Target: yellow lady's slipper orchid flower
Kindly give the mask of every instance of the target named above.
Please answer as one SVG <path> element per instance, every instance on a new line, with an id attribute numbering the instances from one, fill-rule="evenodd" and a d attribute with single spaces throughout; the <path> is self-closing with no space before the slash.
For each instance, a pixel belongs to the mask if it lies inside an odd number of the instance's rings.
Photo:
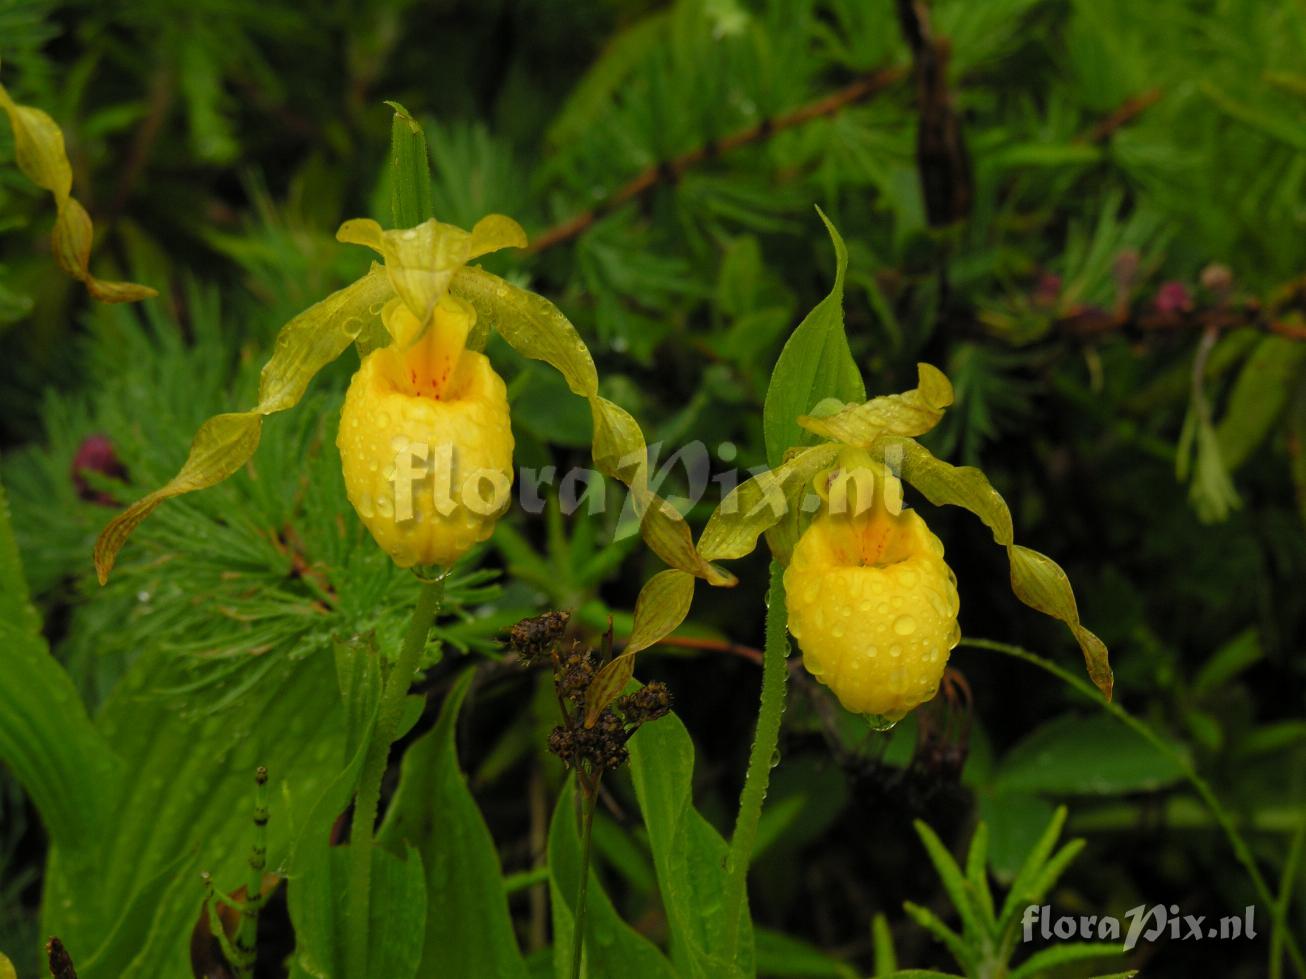
<path id="1" fill-rule="evenodd" d="M 960 639 L 957 617 L 959 603 L 955 577 L 943 560 L 943 545 L 914 510 L 901 509 L 901 488 L 882 466 L 874 478 L 874 503 L 860 512 L 835 512 L 832 506 L 814 519 L 799 539 L 783 577 L 789 616 L 789 630 L 799 642 L 806 670 L 831 689 L 847 710 L 895 721 L 936 694 L 950 653 Z M 850 462 L 870 474 L 870 457 Z M 838 479 L 848 475 L 835 469 Z"/>
<path id="2" fill-rule="evenodd" d="M 347 392 L 337 439 L 348 497 L 376 541 L 401 568 L 419 564 L 450 565 L 474 545 L 486 539 L 510 500 L 513 443 L 505 384 L 483 354 L 465 349 L 466 338 L 477 317 L 474 308 L 448 295 L 437 304 L 425 329 L 402 301 L 392 300 L 381 315 L 395 343 L 366 355 Z"/>

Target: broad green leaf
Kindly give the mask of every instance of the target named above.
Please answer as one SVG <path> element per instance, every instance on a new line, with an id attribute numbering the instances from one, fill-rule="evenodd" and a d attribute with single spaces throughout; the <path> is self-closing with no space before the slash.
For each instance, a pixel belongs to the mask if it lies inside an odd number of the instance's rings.
<path id="1" fill-rule="evenodd" d="M 525 247 L 525 233 L 511 219 L 496 215 L 477 240 L 471 232 L 430 218 L 413 227 L 385 230 L 374 220 L 365 218 L 346 221 L 338 229 L 336 238 L 341 242 L 366 246 L 382 255 L 391 286 L 420 324 L 426 324 L 438 303 L 449 293 L 452 279 L 474 255 L 500 247 Z"/>
<path id="2" fill-rule="evenodd" d="M 817 209 L 833 241 L 836 260 L 835 280 L 831 292 L 801 322 L 784 346 L 773 371 L 763 407 L 763 425 L 768 461 L 773 468 L 780 465 L 787 449 L 804 443 L 804 433 L 798 422 L 799 417 L 810 413 L 814 406 L 825 398 L 834 397 L 846 402 L 862 402 L 866 396 L 861 374 L 853 360 L 844 328 L 843 303 L 847 253 L 843 240 L 831 222 Z"/>
<path id="3" fill-rule="evenodd" d="M 283 867 L 297 828 L 310 824 L 309 813 L 340 765 L 344 725 L 331 658 L 318 655 L 288 662 L 267 674 L 245 694 L 239 713 L 207 711 L 156 690 L 176 653 L 162 647 L 145 650 L 116 688 L 97 719 L 97 727 L 117 754 L 134 762 L 124 770 L 119 804 L 113 811 L 100 811 L 91 836 L 95 886 L 90 888 L 61 845 L 54 847 L 47 870 L 41 930 L 61 937 L 78 960 L 81 979 L 116 979 L 128 975 L 189 975 L 188 937 L 204 898 L 197 871 L 210 870 L 219 889 L 233 890 L 248 877 L 247 855 L 252 841 L 250 779 L 258 764 L 269 768 L 268 867 Z M 348 803 L 348 795 L 326 820 L 317 847 L 326 852 L 330 823 Z"/>
<path id="4" fill-rule="evenodd" d="M 1123 954 L 1120 946 L 1103 943 L 1087 943 L 1078 942 L 1060 944 L 1038 951 L 1016 967 L 1008 975 L 1008 979 L 1037 979 L 1064 965 L 1094 959 L 1110 957 L 1119 957 Z"/>
<path id="5" fill-rule="evenodd" d="M 676 629 L 687 615 L 693 598 L 695 580 L 693 576 L 675 569 L 668 569 L 653 576 L 643 587 L 636 601 L 631 633 L 622 654 L 604 666 L 589 687 L 586 698 L 586 724 L 591 727 L 605 708 L 620 695 L 633 675 L 634 659 L 637 653 L 656 644 Z"/>
<path id="6" fill-rule="evenodd" d="M 425 944 L 421 954 L 419 976 L 489 976 L 525 979 L 525 963 L 518 948 L 502 880 L 502 871 L 494 843 L 458 764 L 456 733 L 459 714 L 476 674 L 468 669 L 448 692 L 435 727 L 412 744 L 404 754 L 398 789 L 389 807 L 378 839 L 394 851 L 404 844 L 414 847 L 422 858 L 426 882 Z"/>
<path id="7" fill-rule="evenodd" d="M 1081 717 L 1073 714 L 1058 718 L 1037 729 L 1015 745 L 1002 759 L 997 768 L 993 782 L 995 790 L 1002 793 L 1045 793 L 1059 795 L 1104 795 L 1156 790 L 1180 781 L 1185 777 L 1174 760 L 1110 717 L 1099 715 Z"/>
<path id="8" fill-rule="evenodd" d="M 583 976 L 593 979 L 617 976 L 627 979 L 677 979 L 677 972 L 656 946 L 629 926 L 614 908 L 591 864 L 587 900 Z M 554 976 L 563 979 L 572 975 L 572 948 L 576 916 L 575 902 L 580 878 L 581 853 L 574 781 L 570 779 L 558 798 L 548 836 L 548 861 L 553 930 L 553 952 Z"/>
<path id="9" fill-rule="evenodd" d="M 729 846 L 692 805 L 694 746 L 687 731 L 673 713 L 640 728 L 629 742 L 632 778 L 652 849 L 659 889 L 671 934 L 671 956 L 683 976 L 717 979 L 753 974 L 754 951 L 751 921 L 746 905 L 740 911 L 740 949 L 738 962 L 726 962 L 720 955 L 725 922 L 724 887 Z"/>
<path id="10" fill-rule="evenodd" d="M 193 440 L 188 458 L 175 478 L 133 504 L 107 524 L 95 544 L 95 563 L 100 582 L 106 582 L 118 553 L 136 527 L 166 499 L 213 486 L 236 472 L 251 458 L 259 443 L 263 416 L 288 409 L 298 403 L 313 376 L 342 353 L 353 342 L 373 314 L 372 310 L 391 295 L 390 285 L 378 268 L 299 314 L 281 329 L 271 357 L 261 373 L 259 403 L 249 411 L 217 415 L 203 424 Z"/>
<path id="11" fill-rule="evenodd" d="M 129 302 L 157 296 L 157 290 L 133 283 L 99 280 L 89 272 L 89 263 L 93 237 L 92 223 L 83 206 L 71 196 L 72 172 L 65 150 L 63 134 L 51 117 L 41 109 L 15 103 L 4 86 L 0 84 L 0 108 L 7 114 L 14 137 L 15 158 L 19 168 L 34 184 L 50 192 L 55 199 L 57 212 L 52 238 L 53 253 L 59 265 L 66 273 L 84 283 L 93 298 L 106 303 Z"/>
<path id="12" fill-rule="evenodd" d="M 939 423 L 945 410 L 954 400 L 953 388 L 945 374 L 927 363 L 918 363 L 918 387 L 907 392 L 876 397 L 860 404 L 845 405 L 832 413 L 822 414 L 818 417 L 808 415 L 800 416 L 798 422 L 801 427 L 817 435 L 843 444 L 868 448 L 883 434 L 913 437 L 927 433 Z"/>
<path id="13" fill-rule="evenodd" d="M 527 358 L 548 363 L 562 374 L 573 393 L 588 400 L 598 393 L 598 379 L 592 356 L 576 329 L 556 306 L 543 297 L 513 285 L 499 277 L 475 267 L 463 267 L 456 272 L 450 285 L 452 295 L 469 303 L 477 311 L 478 325 L 484 325 L 496 332 L 514 349 Z"/>
<path id="14" fill-rule="evenodd" d="M 1042 830 L 1054 813 L 1054 806 L 1039 795 L 988 791 L 978 793 L 979 818 L 989 827 L 988 861 L 995 876 L 999 881 L 1010 882 L 1015 877 Z"/>
<path id="15" fill-rule="evenodd" d="M 383 848 L 373 847 L 372 855 L 367 976 L 405 979 L 434 974 L 418 971 L 425 936 L 427 892 L 422 862 L 416 851 L 410 848 L 401 859 Z M 324 850 L 308 872 L 288 884 L 288 902 L 296 940 L 295 963 L 302 972 L 317 979 L 348 979 L 345 969 L 345 922 L 349 905 L 349 846 Z"/>
<path id="16" fill-rule="evenodd" d="M 798 979 L 854 979 L 860 974 L 850 966 L 802 940 L 780 932 L 762 928 L 755 928 L 755 938 L 758 975 L 780 979 L 787 977 Z"/>
<path id="17" fill-rule="evenodd" d="M 51 654 L 41 630 L 39 617 L 31 603 L 11 525 L 7 497 L 0 485 L 0 646 L 4 651 L 4 666 L 0 673 L 0 764 L 12 772 L 33 802 L 53 843 L 66 851 L 71 865 L 86 869 L 84 857 L 103 828 L 103 814 L 114 807 L 122 767 L 110 744 L 94 727 L 69 675 Z"/>
<path id="18" fill-rule="evenodd" d="M 700 538 L 699 551 L 706 560 L 711 561 L 743 557 L 755 549 L 759 535 L 773 527 L 796 508 L 802 491 L 818 472 L 834 464 L 840 450 L 838 445 L 824 444 L 800 450 L 776 468 L 764 471 L 735 487 L 721 502 L 711 516 Z"/>
<path id="19" fill-rule="evenodd" d="M 1242 366 L 1229 398 L 1226 410 L 1216 429 L 1223 461 L 1228 471 L 1232 472 L 1239 468 L 1263 442 L 1282 412 L 1294 385 L 1306 383 L 1306 344 L 1271 334 L 1259 342 Z"/>

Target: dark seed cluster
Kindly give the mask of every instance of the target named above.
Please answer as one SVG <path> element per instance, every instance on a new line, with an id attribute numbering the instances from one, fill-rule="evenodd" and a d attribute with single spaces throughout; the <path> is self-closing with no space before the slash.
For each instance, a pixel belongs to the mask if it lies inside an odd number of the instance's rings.
<path id="1" fill-rule="evenodd" d="M 617 699 L 600 713 L 592 725 L 586 726 L 586 696 L 602 665 L 595 651 L 581 641 L 566 638 L 568 615 L 564 612 L 550 612 L 537 617 L 523 620 L 508 630 L 507 644 L 527 666 L 551 666 L 563 723 L 554 728 L 549 737 L 548 746 L 566 765 L 589 777 L 618 768 L 629 759 L 626 743 L 640 725 L 664 716 L 671 710 L 670 692 L 663 683 L 651 682 L 638 690 Z"/>

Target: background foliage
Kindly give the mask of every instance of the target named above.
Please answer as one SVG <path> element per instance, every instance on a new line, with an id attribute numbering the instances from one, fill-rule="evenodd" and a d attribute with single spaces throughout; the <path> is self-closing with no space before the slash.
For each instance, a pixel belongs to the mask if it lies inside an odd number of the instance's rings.
<path id="1" fill-rule="evenodd" d="M 1306 372 L 1302 227 L 1306 217 L 1306 12 L 1299 3 L 1084 0 L 937 0 L 928 11 L 937 45 L 912 51 L 889 0 L 528 3 L 377 0 L 322 6 L 218 0 L 119 4 L 0 0 L 0 76 L 18 101 L 45 107 L 65 129 L 79 197 L 95 217 L 102 270 L 156 286 L 162 296 L 138 307 L 92 308 L 49 258 L 49 197 L 22 181 L 0 130 L 0 432 L 13 531 L 0 536 L 6 704 L 43 689 L 57 708 L 0 719 L 8 770 L 0 783 L 0 945 L 32 976 L 39 939 L 56 926 L 84 975 L 186 974 L 186 944 L 203 900 L 199 869 L 230 890 L 242 882 L 252 767 L 274 771 L 271 865 L 294 870 L 297 833 L 330 827 L 333 778 L 348 767 L 360 707 L 338 693 L 342 643 L 395 647 L 414 588 L 365 536 L 345 504 L 333 431 L 349 365 L 327 371 L 299 412 L 272 420 L 245 476 L 166 506 L 139 531 L 108 588 L 94 586 L 89 547 L 110 509 L 171 476 L 200 420 L 253 397 L 257 367 L 278 325 L 366 267 L 331 237 L 343 217 L 388 214 L 388 98 L 403 102 L 427 126 L 435 214 L 462 227 L 495 210 L 520 219 L 536 247 L 486 264 L 553 299 L 588 337 L 608 396 L 642 420 L 651 443 L 703 442 L 725 464 L 764 464 L 763 403 L 772 364 L 794 324 L 828 292 L 833 264 L 817 203 L 848 240 L 846 334 L 872 395 L 910 387 L 917 359 L 939 364 L 957 385 L 958 404 L 928 445 L 953 463 L 981 464 L 1009 502 L 1022 539 L 1059 559 L 1075 582 L 1084 619 L 1113 649 L 1118 700 L 1212 783 L 1287 911 L 1287 930 L 1306 936 L 1299 853 L 1306 793 L 1306 600 Z M 956 853 L 983 817 L 991 878 L 1009 885 L 1061 802 L 1085 848 L 1048 897 L 1059 909 L 1095 914 L 1158 902 L 1217 919 L 1259 898 L 1180 764 L 1054 677 L 992 649 L 961 647 L 951 661 L 969 689 L 877 735 L 796 672 L 750 889 L 756 961 L 762 975 L 862 975 L 884 966 L 889 933 L 903 965 L 944 968 L 950 958 L 903 900 L 952 921 L 945 888 L 911 827 L 920 818 Z M 456 974 L 544 975 L 567 952 L 577 855 L 560 765 L 544 749 L 553 706 L 544 678 L 500 665 L 499 630 L 544 608 L 572 608 L 588 633 L 627 626 L 636 588 L 659 564 L 630 536 L 613 541 L 618 511 L 565 517 L 552 505 L 541 518 L 514 513 L 453 584 L 389 818 L 405 819 L 410 766 L 450 816 L 466 864 L 447 865 L 438 827 L 380 852 L 398 893 L 426 894 L 428 950 L 456 894 L 477 893 L 480 944 Z M 594 922 L 629 975 L 695 974 L 703 948 L 683 910 L 704 897 L 672 862 L 667 826 L 685 822 L 709 861 L 731 819 L 754 724 L 766 565 L 761 554 L 737 565 L 739 588 L 702 595 L 678 639 L 642 655 L 639 674 L 671 686 L 677 713 L 640 733 L 631 770 L 597 818 Z M 962 631 L 1075 662 L 1069 637 L 1011 599 L 1001 556 L 978 523 L 919 501 L 960 579 Z M 586 464 L 589 416 L 553 373 L 498 346 L 492 353 L 509 383 L 521 466 Z M 292 953 L 296 975 L 329 974 L 332 907 L 292 889 L 263 925 L 267 975 Z M 1159 942 L 1116 964 L 1258 977 L 1278 967 L 1265 904 L 1256 942 Z M 107 435 L 118 464 L 72 475 L 89 436 Z M 934 57 L 945 84 L 920 99 L 913 67 Z M 62 778 L 89 755 L 115 761 Z M 46 752 L 24 770 L 15 743 Z M 700 527 L 712 494 L 688 515 Z"/>

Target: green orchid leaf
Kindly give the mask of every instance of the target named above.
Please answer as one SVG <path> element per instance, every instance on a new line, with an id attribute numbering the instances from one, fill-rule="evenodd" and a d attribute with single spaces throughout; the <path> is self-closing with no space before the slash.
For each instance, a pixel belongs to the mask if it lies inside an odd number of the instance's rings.
<path id="1" fill-rule="evenodd" d="M 378 838 L 381 843 L 397 853 L 409 844 L 419 852 L 426 879 L 425 943 L 421 953 L 419 976 L 490 976 L 525 979 L 526 968 L 515 938 L 496 847 L 459 766 L 455 734 L 459 715 L 476 674 L 467 669 L 447 694 L 435 727 L 417 740 L 404 754 L 399 784 Z M 470 935 L 478 936 L 476 941 L 464 940 Z"/>
<path id="2" fill-rule="evenodd" d="M 106 582 L 117 555 L 136 527 L 165 500 L 212 486 L 234 474 L 252 457 L 259 443 L 263 417 L 295 406 L 315 374 L 341 354 L 355 339 L 374 315 L 372 310 L 392 295 L 390 284 L 380 270 L 375 270 L 299 314 L 282 328 L 272 354 L 261 375 L 259 403 L 250 411 L 220 414 L 204 423 L 195 436 L 187 460 L 170 482 L 142 498 L 112 520 L 101 533 L 94 548 L 95 565 L 101 585 Z"/>
<path id="3" fill-rule="evenodd" d="M 368 908 L 369 932 L 367 975 L 397 979 L 414 979 L 419 969 L 425 935 L 427 887 L 422 861 L 416 850 L 408 846 L 400 857 L 378 846 L 372 850 L 371 895 Z M 344 937 L 349 905 L 349 846 L 325 848 L 309 873 L 289 883 L 288 902 L 296 940 L 295 959 L 298 969 L 315 979 L 346 979 Z"/>
<path id="4" fill-rule="evenodd" d="M 832 223 L 817 209 L 833 241 L 836 259 L 835 282 L 828 296 L 812 309 L 788 339 L 775 365 L 763 407 L 763 427 L 769 465 L 779 467 L 788 448 L 804 444 L 805 433 L 797 421 L 801 416 L 809 415 L 815 405 L 823 399 L 833 397 L 849 403 L 862 402 L 867 397 L 861 375 L 853 359 L 844 328 L 843 300 L 845 275 L 848 261 L 846 245 Z"/>
<path id="5" fill-rule="evenodd" d="M 623 979 L 674 979 L 679 974 L 654 944 L 624 921 L 605 891 L 595 869 L 591 865 L 585 920 L 584 961 L 585 971 L 578 974 L 594 977 L 619 975 Z M 558 798 L 548 834 L 548 869 L 553 931 L 553 974 L 561 978 L 573 975 L 572 948 L 577 916 L 576 899 L 582 864 L 574 780 L 569 780 Z"/>
<path id="6" fill-rule="evenodd" d="M 589 688 L 586 699 L 586 725 L 593 725 L 602 711 L 620 695 L 633 675 L 635 653 L 654 645 L 672 632 L 684 621 L 692 602 L 695 580 L 694 575 L 675 569 L 668 569 L 655 575 L 643 586 L 636 601 L 631 634 L 622 653 L 602 668 Z"/>
<path id="7" fill-rule="evenodd" d="M 693 805 L 695 745 L 683 723 L 673 713 L 641 727 L 629 741 L 631 777 L 648 836 L 660 895 L 671 935 L 671 956 L 680 974 L 697 979 L 728 979 L 755 975 L 755 938 L 746 902 L 739 910 L 739 952 L 735 962 L 725 959 L 726 867 L 730 845 Z"/>
<path id="8" fill-rule="evenodd" d="M 0 485 L 0 642 L 5 650 L 5 668 L 0 674 L 0 764 L 12 772 L 33 802 L 53 842 L 86 869 L 81 861 L 92 848 L 105 813 L 112 810 L 117 796 L 122 764 L 107 741 L 95 728 L 69 674 L 51 653 L 42 632 L 39 617 L 32 604 L 13 533 L 5 489 Z"/>
<path id="9" fill-rule="evenodd" d="M 799 416 L 798 422 L 801 427 L 821 437 L 852 446 L 868 447 L 882 435 L 918 436 L 932 430 L 942 418 L 944 411 L 953 401 L 953 388 L 946 375 L 926 362 L 918 365 L 918 387 L 907 392 L 876 397 L 861 404 L 844 406 L 831 413 Z"/>
<path id="10" fill-rule="evenodd" d="M 157 290 L 133 283 L 99 280 L 88 271 L 93 237 L 92 222 L 84 207 L 72 196 L 72 170 L 66 153 L 63 134 L 52 118 L 42 110 L 16 103 L 4 87 L 0 84 L 0 108 L 8 117 L 14 137 L 15 158 L 19 168 L 34 184 L 49 192 L 55 199 L 57 214 L 52 236 L 53 252 L 59 265 L 67 274 L 83 283 L 92 297 L 106 303 L 132 302 L 157 296 Z"/>

